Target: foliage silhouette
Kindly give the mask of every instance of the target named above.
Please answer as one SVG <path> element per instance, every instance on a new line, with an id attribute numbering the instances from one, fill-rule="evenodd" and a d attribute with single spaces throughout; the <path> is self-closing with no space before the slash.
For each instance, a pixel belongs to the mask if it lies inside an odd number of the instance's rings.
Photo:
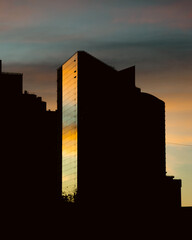
<path id="1" fill-rule="evenodd" d="M 78 201 L 78 191 L 76 190 L 74 194 L 66 194 L 63 192 L 61 199 L 61 201 L 62 199 L 64 203 L 68 204 L 72 204 L 72 203 L 76 204 Z"/>

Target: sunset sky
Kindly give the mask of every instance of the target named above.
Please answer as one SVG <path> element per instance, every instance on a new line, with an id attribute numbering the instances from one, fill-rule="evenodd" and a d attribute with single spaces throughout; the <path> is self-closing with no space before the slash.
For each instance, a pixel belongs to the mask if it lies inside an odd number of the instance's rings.
<path id="1" fill-rule="evenodd" d="M 165 101 L 166 105 L 166 138 L 167 174 L 182 180 L 182 205 L 187 206 L 192 206 L 192 0 L 53 0 L 0 0 L 0 58 L 3 62 L 3 71 L 24 73 L 24 89 L 41 96 L 47 103 L 47 109 L 56 110 L 56 69 L 78 50 L 84 50 L 119 70 L 136 64 L 136 85 L 144 92 L 148 92 Z"/>

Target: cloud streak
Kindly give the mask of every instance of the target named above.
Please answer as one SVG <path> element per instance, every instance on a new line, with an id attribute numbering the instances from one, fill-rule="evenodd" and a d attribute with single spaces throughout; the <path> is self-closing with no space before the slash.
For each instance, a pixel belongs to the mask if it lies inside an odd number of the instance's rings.
<path id="1" fill-rule="evenodd" d="M 139 7 L 134 7 L 130 9 L 129 8 L 125 9 L 121 9 L 117 10 L 113 19 L 114 24 L 115 23 L 120 23 L 132 25 L 132 24 L 136 25 L 153 24 L 160 24 L 167 27 L 172 28 L 176 28 L 185 30 L 186 29 L 191 29 L 192 27 L 192 16 L 191 11 L 192 7 L 192 3 L 188 1 L 174 1 L 167 4 L 162 4 L 162 2 L 158 2 L 160 3 L 156 5 L 151 5 Z"/>

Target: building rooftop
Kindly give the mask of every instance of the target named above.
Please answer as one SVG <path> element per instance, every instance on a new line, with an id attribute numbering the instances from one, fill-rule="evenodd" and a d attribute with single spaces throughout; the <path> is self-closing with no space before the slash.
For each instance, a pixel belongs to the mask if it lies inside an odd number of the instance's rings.
<path id="1" fill-rule="evenodd" d="M 3 72 L 2 69 L 2 60 L 0 60 L 0 74 L 3 75 L 18 75 L 22 76 L 24 74 L 20 73 L 16 73 L 10 72 L 12 73 L 8 72 Z"/>

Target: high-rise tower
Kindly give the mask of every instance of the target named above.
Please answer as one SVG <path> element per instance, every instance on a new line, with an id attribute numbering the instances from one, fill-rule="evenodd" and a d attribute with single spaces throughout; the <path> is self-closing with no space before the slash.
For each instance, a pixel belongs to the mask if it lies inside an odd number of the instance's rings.
<path id="1" fill-rule="evenodd" d="M 60 186 L 60 190 L 65 194 L 73 194 L 77 189 L 80 201 L 86 204 L 95 202 L 103 204 L 116 201 L 118 196 L 118 201 L 124 202 L 128 205 L 149 205 L 163 203 L 164 195 L 164 191 L 168 185 L 167 182 L 172 181 L 179 200 L 180 187 L 180 183 L 166 176 L 165 151 L 165 105 L 163 101 L 149 94 L 141 92 L 135 85 L 135 66 L 119 71 L 118 71 L 83 51 L 78 51 L 58 69 L 58 106 L 60 131 L 60 167 L 60 183 L 62 183 L 62 191 Z"/>
<path id="2" fill-rule="evenodd" d="M 18 204 L 27 204 L 32 202 L 35 206 L 41 202 L 48 201 L 55 198 L 55 190 L 56 186 L 55 181 L 56 172 L 54 170 L 57 157 L 57 112 L 46 110 L 46 102 L 42 101 L 42 97 L 38 97 L 34 94 L 29 94 L 26 90 L 23 94 L 23 74 L 19 73 L 12 73 L 2 72 L 1 61 L 0 62 L 0 88 L 1 92 L 0 97 L 2 105 L 1 110 L 1 178 L 1 189 L 2 199 L 6 202 L 13 201 Z"/>

